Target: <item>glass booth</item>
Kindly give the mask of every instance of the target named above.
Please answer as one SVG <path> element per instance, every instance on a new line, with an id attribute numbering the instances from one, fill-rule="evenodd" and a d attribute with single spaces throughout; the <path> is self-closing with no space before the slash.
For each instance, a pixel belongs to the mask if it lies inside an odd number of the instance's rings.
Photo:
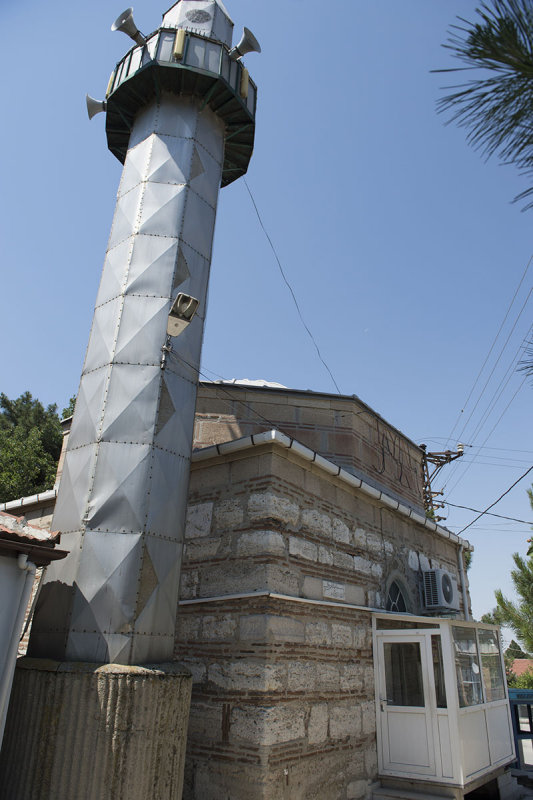
<path id="1" fill-rule="evenodd" d="M 510 711 L 498 628 L 480 623 L 393 614 L 374 614 L 373 621 L 378 760 L 380 775 L 428 781 L 465 787 L 515 759 Z"/>

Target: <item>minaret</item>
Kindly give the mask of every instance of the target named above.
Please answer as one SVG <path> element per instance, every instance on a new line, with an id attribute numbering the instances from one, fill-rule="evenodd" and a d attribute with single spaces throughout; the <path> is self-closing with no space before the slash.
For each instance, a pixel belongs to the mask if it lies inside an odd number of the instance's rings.
<path id="1" fill-rule="evenodd" d="M 62 532 L 62 547 L 71 553 L 65 561 L 48 569 L 34 618 L 29 655 L 60 660 L 137 664 L 172 660 L 196 396 L 218 191 L 245 173 L 253 150 L 256 89 L 239 57 L 259 46 L 248 30 L 239 45 L 231 50 L 233 24 L 220 0 L 179 0 L 163 17 L 162 27 L 146 37 L 137 30 L 129 8 L 112 26 L 133 37 L 136 43 L 111 74 L 105 101 L 88 100 L 89 115 L 105 110 L 108 147 L 124 165 L 52 526 Z"/>

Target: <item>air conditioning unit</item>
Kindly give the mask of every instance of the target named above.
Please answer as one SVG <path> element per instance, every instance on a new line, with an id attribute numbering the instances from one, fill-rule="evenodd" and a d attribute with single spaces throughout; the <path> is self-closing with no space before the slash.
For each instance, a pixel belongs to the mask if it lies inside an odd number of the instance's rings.
<path id="1" fill-rule="evenodd" d="M 459 596 L 456 578 L 446 571 L 441 569 L 423 571 L 423 591 L 425 608 L 429 611 L 459 610 Z"/>

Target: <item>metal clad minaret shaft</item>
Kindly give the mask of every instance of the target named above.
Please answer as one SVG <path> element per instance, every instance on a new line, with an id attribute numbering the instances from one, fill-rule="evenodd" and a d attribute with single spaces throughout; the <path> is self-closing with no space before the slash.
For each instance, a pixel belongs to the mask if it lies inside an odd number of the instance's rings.
<path id="1" fill-rule="evenodd" d="M 162 28 L 127 54 L 114 71 L 107 100 L 107 132 L 110 149 L 125 162 L 52 526 L 62 531 L 62 546 L 71 552 L 62 568 L 52 567 L 46 577 L 35 615 L 29 653 L 33 656 L 130 664 L 164 661 L 172 658 L 197 385 L 218 189 L 245 172 L 253 145 L 255 93 L 242 65 L 229 57 L 232 23 L 218 0 L 181 0 L 164 16 Z M 170 305 L 180 292 L 198 299 L 198 311 L 181 335 L 166 340 Z M 176 45 L 179 28 L 189 29 L 180 39 L 181 55 Z"/>

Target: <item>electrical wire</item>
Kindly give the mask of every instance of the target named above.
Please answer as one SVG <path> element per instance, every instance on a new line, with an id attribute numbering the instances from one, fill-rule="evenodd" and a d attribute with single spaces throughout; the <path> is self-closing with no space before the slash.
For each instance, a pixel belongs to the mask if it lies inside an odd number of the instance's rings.
<path id="1" fill-rule="evenodd" d="M 445 449 L 446 449 L 449 441 L 451 439 L 464 411 L 467 406 L 481 375 L 485 367 L 503 328 L 518 293 L 533 260 L 533 254 L 529 260 L 524 271 L 510 303 L 505 314 L 504 318 L 490 347 L 489 351 L 466 399 L 460 412 L 446 441 Z"/>
<path id="2" fill-rule="evenodd" d="M 451 503 L 446 500 L 446 504 L 455 508 L 459 508 L 472 511 L 475 513 L 484 513 L 490 516 L 499 517 L 497 518 L 511 520 L 520 523 L 531 525 L 533 525 L 533 521 L 527 521 L 503 515 L 495 514 L 497 513 L 482 512 L 478 509 L 472 508 L 467 506 Z"/>
<path id="3" fill-rule="evenodd" d="M 528 375 L 526 375 L 518 387 L 516 391 L 507 405 L 502 412 L 500 416 L 487 436 L 481 446 L 483 447 L 486 443 L 496 428 L 507 411 L 526 381 Z M 471 465 L 471 463 L 475 463 L 475 459 L 479 453 L 474 454 L 474 461 L 467 465 L 465 469 L 448 493 L 450 496 L 458 484 L 464 477 L 466 473 L 469 469 Z"/>
<path id="4" fill-rule="evenodd" d="M 459 531 L 457 535 L 460 535 L 475 523 L 479 519 L 486 514 L 492 508 L 499 502 L 525 477 L 533 470 L 533 465 L 532 465 L 505 491 L 492 503 L 483 511 L 479 513 L 477 517 Z"/>
<path id="5" fill-rule="evenodd" d="M 244 183 L 248 192 L 261 227 L 268 241 L 278 265 L 280 272 L 285 283 L 289 290 L 302 324 L 309 336 L 315 348 L 319 358 L 329 374 L 338 394 L 342 394 L 336 381 L 330 368 L 324 359 L 321 353 L 317 343 L 312 333 L 304 319 L 293 289 L 287 278 L 271 238 L 265 227 L 256 203 L 247 181 L 244 178 Z"/>

